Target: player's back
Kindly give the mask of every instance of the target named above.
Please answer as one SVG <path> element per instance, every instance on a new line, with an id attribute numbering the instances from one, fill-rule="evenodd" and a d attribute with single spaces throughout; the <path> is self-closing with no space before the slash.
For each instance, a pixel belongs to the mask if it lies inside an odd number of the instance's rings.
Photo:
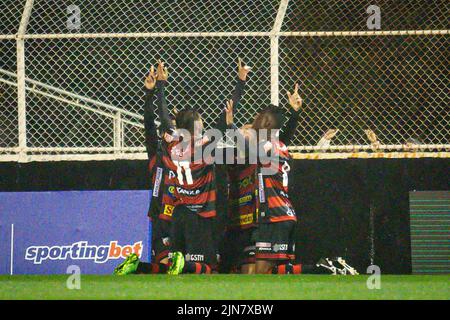
<path id="1" fill-rule="evenodd" d="M 206 144 L 201 140 L 189 143 L 184 143 L 180 141 L 165 143 L 163 159 L 165 165 L 175 173 L 175 206 L 185 206 L 192 211 L 204 217 L 212 217 L 216 215 L 216 183 L 214 165 L 212 157 L 203 158 L 203 148 Z M 200 155 L 197 160 L 196 155 Z"/>
<path id="2" fill-rule="evenodd" d="M 271 142 L 272 152 L 272 161 L 259 165 L 258 172 L 258 199 L 261 222 L 277 222 L 291 220 L 296 220 L 296 215 L 288 193 L 288 187 L 289 181 L 288 176 L 290 169 L 290 164 L 291 157 L 285 144 L 280 141 Z"/>
<path id="3" fill-rule="evenodd" d="M 228 166 L 228 174 L 229 186 L 228 201 L 229 205 L 228 209 L 229 223 L 228 222 L 229 228 L 239 228 L 244 229 L 254 227 L 256 222 L 256 182 L 256 165 L 248 164 L 233 164 Z"/>

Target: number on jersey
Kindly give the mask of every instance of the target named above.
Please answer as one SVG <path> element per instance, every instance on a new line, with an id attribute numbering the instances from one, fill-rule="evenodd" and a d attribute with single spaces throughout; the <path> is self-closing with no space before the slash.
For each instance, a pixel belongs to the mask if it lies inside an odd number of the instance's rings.
<path id="1" fill-rule="evenodd" d="M 185 180 L 187 185 L 189 185 L 193 184 L 193 180 L 191 171 L 190 166 L 189 167 L 190 163 L 189 161 L 173 161 L 177 167 L 177 178 L 180 185 L 181 185 L 185 184 Z"/>

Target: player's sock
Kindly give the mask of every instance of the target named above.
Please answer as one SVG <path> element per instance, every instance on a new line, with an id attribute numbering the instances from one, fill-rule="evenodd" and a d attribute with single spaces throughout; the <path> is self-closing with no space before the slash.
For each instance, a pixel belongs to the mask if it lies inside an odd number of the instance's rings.
<path id="1" fill-rule="evenodd" d="M 319 268 L 315 265 L 301 264 L 293 264 L 289 263 L 287 264 L 283 264 L 275 266 L 272 270 L 272 274 L 324 274 L 329 273 L 328 271 L 321 268 Z"/>
<path id="2" fill-rule="evenodd" d="M 299 274 L 303 273 L 303 265 L 301 264 L 293 264 L 290 263 L 286 264 L 282 264 L 275 266 L 272 270 L 272 274 Z"/>
<path id="3" fill-rule="evenodd" d="M 156 263 L 140 262 L 137 267 L 136 273 L 139 274 L 153 274 L 166 273 L 169 267 L 165 264 L 160 263 Z"/>
<path id="4" fill-rule="evenodd" d="M 209 265 L 202 263 L 194 262 L 190 261 L 186 261 L 184 266 L 183 273 L 187 273 L 204 274 L 210 274 L 211 272 L 211 268 Z"/>
<path id="5" fill-rule="evenodd" d="M 305 274 L 327 274 L 331 273 L 327 270 L 322 268 L 320 268 L 315 265 L 303 265 L 303 269 L 302 273 Z"/>

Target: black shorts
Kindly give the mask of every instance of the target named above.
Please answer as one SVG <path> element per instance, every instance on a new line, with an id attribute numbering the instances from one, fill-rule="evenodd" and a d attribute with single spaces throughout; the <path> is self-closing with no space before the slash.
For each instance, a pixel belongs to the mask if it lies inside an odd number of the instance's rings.
<path id="1" fill-rule="evenodd" d="M 158 263 L 169 256 L 170 248 L 170 228 L 171 222 L 157 218 L 153 218 L 152 221 L 152 262 Z"/>
<path id="2" fill-rule="evenodd" d="M 221 269 L 222 272 L 239 272 L 242 265 L 255 263 L 255 240 L 253 236 L 255 228 L 242 229 L 238 228 L 236 229 L 230 229 L 226 231 L 223 242 L 223 248 L 221 254 L 221 258 L 223 265 Z"/>
<path id="3" fill-rule="evenodd" d="M 202 217 L 183 206 L 176 206 L 173 213 L 173 218 L 171 228 L 171 252 L 179 251 L 183 253 L 186 261 L 190 261 L 204 263 L 208 264 L 210 267 L 215 268 L 217 264 L 217 256 L 216 243 L 214 235 L 215 225 L 215 218 L 206 218 Z"/>
<path id="4" fill-rule="evenodd" d="M 263 223 L 259 224 L 255 234 L 256 246 L 256 255 L 255 253 L 256 260 L 269 260 L 273 261 L 286 260 L 294 260 L 295 256 L 295 244 L 294 237 L 296 222 L 294 221 L 282 221 L 284 222 L 268 223 Z"/>

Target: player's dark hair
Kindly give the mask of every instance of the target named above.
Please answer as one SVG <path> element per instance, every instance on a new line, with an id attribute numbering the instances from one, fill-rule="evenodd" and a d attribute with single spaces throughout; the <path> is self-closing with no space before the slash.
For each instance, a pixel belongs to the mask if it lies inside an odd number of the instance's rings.
<path id="1" fill-rule="evenodd" d="M 192 135 L 194 132 L 194 127 L 195 121 L 197 121 L 201 120 L 201 116 L 199 112 L 197 110 L 193 109 L 183 109 L 177 113 L 175 117 L 176 127 L 179 129 L 183 129 L 188 130 Z"/>
<path id="2" fill-rule="evenodd" d="M 275 129 L 279 129 L 282 127 L 284 120 L 284 113 L 282 109 L 274 105 L 269 105 L 269 106 L 260 111 L 255 118 L 252 126 L 254 130 L 263 129 L 269 129 L 267 130 Z"/>

